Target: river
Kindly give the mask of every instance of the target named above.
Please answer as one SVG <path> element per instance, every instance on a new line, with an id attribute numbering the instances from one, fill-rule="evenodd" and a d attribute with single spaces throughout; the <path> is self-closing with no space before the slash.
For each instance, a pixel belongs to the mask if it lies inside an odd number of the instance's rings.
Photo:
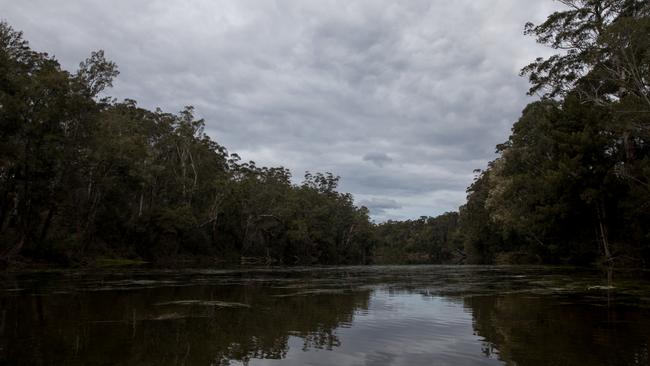
<path id="1" fill-rule="evenodd" d="M 650 365 L 650 271 L 615 271 L 612 283 L 608 284 L 606 274 L 597 269 L 555 267 L 423 266 L 354 266 L 348 267 L 162 270 L 149 268 L 3 273 L 0 291 L 0 365 L 403 365 Z"/>

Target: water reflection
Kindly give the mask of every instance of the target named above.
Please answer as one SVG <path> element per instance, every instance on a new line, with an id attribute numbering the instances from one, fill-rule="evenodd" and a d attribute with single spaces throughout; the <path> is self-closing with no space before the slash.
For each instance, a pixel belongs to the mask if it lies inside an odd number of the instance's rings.
<path id="1" fill-rule="evenodd" d="M 585 303 L 588 298 L 577 296 L 569 296 L 556 298 L 519 296 L 514 295 L 491 297 L 483 296 L 464 299 L 465 306 L 473 313 L 475 331 L 493 346 L 485 351 L 487 355 L 497 349 L 501 359 L 513 365 L 650 365 L 650 358 L 648 352 L 650 343 L 650 314 L 647 310 L 627 306 L 607 307 L 598 299 L 592 303 Z"/>
<path id="2" fill-rule="evenodd" d="M 367 309 L 370 291 L 336 294 L 320 294 L 304 296 L 277 297 L 279 291 L 260 285 L 203 286 L 145 288 L 140 290 L 80 292 L 42 296 L 18 296 L 1 300 L 5 322 L 2 328 L 2 356 L 8 364 L 38 365 L 43 364 L 77 365 L 222 365 L 231 360 L 246 362 L 252 358 L 281 359 L 287 354 L 289 337 L 301 337 L 304 349 L 318 348 L 331 349 L 341 344 L 334 331 L 337 327 L 351 324 L 354 312 L 360 309 Z"/>
<path id="3" fill-rule="evenodd" d="M 611 293 L 600 290 L 601 275 L 593 271 L 535 267 L 361 267 L 300 269 L 161 271 L 107 272 L 103 273 L 71 272 L 5 275 L 0 290 L 0 365 L 333 365 L 645 365 L 649 363 L 648 351 L 650 322 L 648 281 L 636 275 L 621 278 Z"/>

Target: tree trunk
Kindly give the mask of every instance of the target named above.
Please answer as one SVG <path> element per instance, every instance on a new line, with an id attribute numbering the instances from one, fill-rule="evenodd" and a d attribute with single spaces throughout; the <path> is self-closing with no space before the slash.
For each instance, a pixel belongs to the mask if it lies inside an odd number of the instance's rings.
<path id="1" fill-rule="evenodd" d="M 212 241 L 213 245 L 216 245 L 218 236 L 217 234 L 217 230 L 218 218 L 219 214 L 217 212 L 212 222 Z"/>
<path id="2" fill-rule="evenodd" d="M 138 217 L 141 217 L 142 215 L 143 210 L 144 196 L 144 191 L 142 191 L 140 195 L 139 206 Z"/>
<path id="3" fill-rule="evenodd" d="M 56 210 L 56 206 L 51 206 L 48 210 L 48 212 L 42 227 L 39 239 L 39 241 L 43 241 L 46 237 L 53 218 Z"/>
<path id="4" fill-rule="evenodd" d="M 608 237 L 608 233 L 606 221 L 605 210 L 602 205 L 597 208 L 598 224 L 598 229 L 600 237 L 601 244 L 603 245 L 603 249 L 605 256 L 606 261 L 611 264 L 612 258 Z"/>
<path id="5" fill-rule="evenodd" d="M 631 141 L 630 140 L 630 132 L 626 130 L 623 134 L 623 142 L 626 160 L 627 163 L 633 162 L 634 158 L 634 146 L 633 146 Z"/>
<path id="6" fill-rule="evenodd" d="M 10 224 L 12 218 L 16 213 L 18 203 L 15 194 L 13 195 L 7 195 L 3 203 L 3 207 L 2 212 L 0 215 L 0 233 L 4 232 Z"/>
<path id="7" fill-rule="evenodd" d="M 1 259 L 5 260 L 19 254 L 23 247 L 25 243 L 26 239 L 26 235 L 22 233 L 21 234 L 16 244 L 3 253 L 0 257 Z"/>

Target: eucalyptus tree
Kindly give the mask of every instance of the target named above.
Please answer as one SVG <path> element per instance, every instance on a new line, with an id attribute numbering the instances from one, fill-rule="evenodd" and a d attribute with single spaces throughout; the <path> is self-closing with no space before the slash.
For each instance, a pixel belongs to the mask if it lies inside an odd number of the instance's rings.
<path id="1" fill-rule="evenodd" d="M 47 237 L 53 219 L 66 197 L 70 185 L 75 184 L 80 178 L 77 173 L 89 151 L 88 142 L 95 127 L 95 117 L 100 109 L 100 104 L 93 99 L 112 79 L 117 73 L 115 65 L 105 60 L 102 52 L 97 52 L 80 65 L 80 70 L 75 76 L 63 70 L 57 61 L 46 54 L 32 51 L 20 32 L 15 31 L 5 23 L 0 23 L 0 61 L 3 78 L 0 88 L 2 144 L 2 207 L 0 215 L 0 225 L 4 243 L 11 243 L 5 250 L 5 256 L 18 253 L 26 245 L 37 244 Z"/>
<path id="2" fill-rule="evenodd" d="M 539 58 L 521 70 L 523 75 L 528 75 L 532 85 L 529 94 L 540 93 L 545 97 L 565 96 L 569 92 L 575 90 L 582 99 L 590 100 L 598 104 L 606 104 L 619 99 L 623 94 L 632 95 L 647 104 L 646 108 L 650 107 L 648 69 L 650 6 L 647 1 L 639 0 L 559 0 L 566 6 L 565 10 L 552 13 L 546 21 L 538 25 L 526 23 L 525 34 L 535 36 L 538 42 L 556 49 L 558 53 L 548 58 Z"/>
<path id="3" fill-rule="evenodd" d="M 539 58 L 521 70 L 523 75 L 528 75 L 531 85 L 530 94 L 539 93 L 544 97 L 564 97 L 570 92 L 577 94 L 581 101 L 611 108 L 614 112 L 609 128 L 621 139 L 624 158 L 618 172 L 632 181 L 648 186 L 648 176 L 641 173 L 641 169 L 634 166 L 640 139 L 648 139 L 650 104 L 650 3 L 640 0 L 560 0 L 567 6 L 566 10 L 553 13 L 546 21 L 538 25 L 527 23 L 525 33 L 536 37 L 538 42 L 556 49 L 558 53 L 546 59 Z"/>
<path id="4" fill-rule="evenodd" d="M 546 21 L 539 25 L 527 24 L 525 32 L 536 37 L 538 42 L 556 49 L 558 53 L 546 59 L 539 58 L 522 70 L 522 74 L 528 75 L 531 83 L 530 94 L 540 93 L 543 98 L 565 98 L 571 95 L 587 108 L 606 109 L 609 114 L 606 118 L 599 118 L 598 130 L 592 133 L 593 141 L 600 141 L 602 159 L 587 167 L 595 169 L 605 169 L 613 177 L 607 177 L 611 181 L 617 177 L 625 179 L 640 200 L 645 201 L 650 200 L 650 177 L 648 168 L 647 149 L 650 125 L 650 5 L 647 1 L 631 0 L 561 0 L 567 9 L 551 14 Z M 606 257 L 611 259 L 608 224 L 615 212 L 609 212 L 602 186 L 585 195 L 596 209 L 599 236 Z M 585 119 L 583 123 L 587 126 L 591 122 Z M 572 109 L 576 109 L 574 102 Z"/>

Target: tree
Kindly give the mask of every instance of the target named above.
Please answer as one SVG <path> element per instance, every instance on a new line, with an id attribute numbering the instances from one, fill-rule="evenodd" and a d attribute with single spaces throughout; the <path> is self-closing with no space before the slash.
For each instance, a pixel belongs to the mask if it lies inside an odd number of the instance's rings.
<path id="1" fill-rule="evenodd" d="M 631 94 L 648 103 L 646 107 L 650 107 L 647 61 L 650 6 L 646 1 L 638 0 L 559 0 L 569 9 L 553 13 L 540 25 L 526 23 L 525 34 L 536 36 L 538 43 L 547 45 L 561 52 L 546 59 L 539 58 L 521 70 L 522 74 L 529 76 L 531 84 L 530 95 L 541 91 L 543 97 L 565 96 L 568 92 L 575 89 L 582 99 L 586 99 L 599 104 L 606 104 L 620 98 L 620 92 Z"/>

